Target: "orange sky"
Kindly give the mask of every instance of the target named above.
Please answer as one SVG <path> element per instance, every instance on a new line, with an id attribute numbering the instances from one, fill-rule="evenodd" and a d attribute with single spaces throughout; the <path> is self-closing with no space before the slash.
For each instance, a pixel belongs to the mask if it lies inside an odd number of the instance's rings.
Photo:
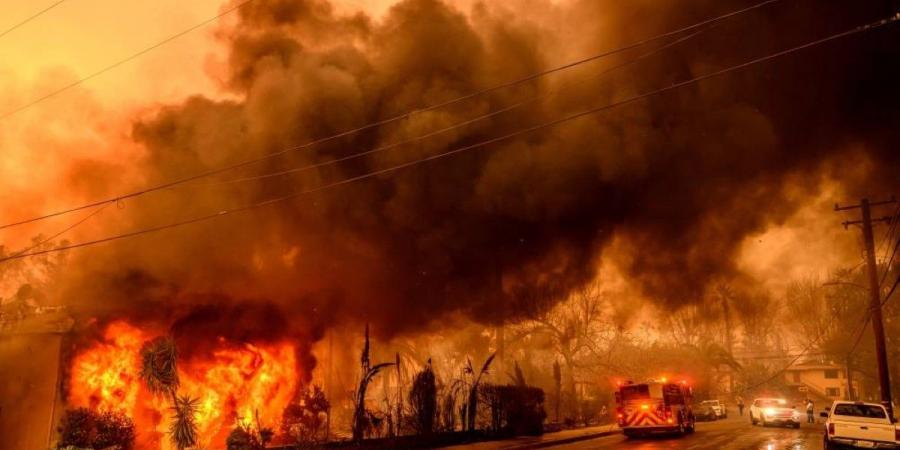
<path id="1" fill-rule="evenodd" d="M 121 165 L 122 176 L 141 151 L 128 140 L 131 123 L 136 114 L 161 104 L 177 102 L 190 95 L 218 96 L 217 82 L 209 75 L 223 48 L 214 38 L 215 24 L 209 24 L 48 100 L 0 121 L 0 223 L 91 200 L 87 198 L 72 198 L 66 186 L 64 169 L 75 160 L 115 161 Z M 41 16 L 0 38 L 0 115 L 10 111 L 218 14 L 226 0 L 161 0 L 134 2 L 107 0 L 67 0 Z M 17 1 L 0 0 L 0 30 L 4 30 L 52 4 L 54 0 Z M 23 246 L 31 236 L 65 227 L 72 218 L 66 217 L 40 227 L 26 227 L 0 232 L 0 242 L 14 248 Z M 393 0 L 336 0 L 337 7 L 348 11 L 363 9 L 375 16 L 385 11 Z M 92 230 L 86 224 L 69 238 Z"/>
<path id="2" fill-rule="evenodd" d="M 0 39 L 0 83 L 32 81 L 51 70 L 62 70 L 81 77 L 217 14 L 225 0 L 160 0 L 136 2 L 126 2 L 111 0 L 68 0 L 38 18 Z M 88 83 L 88 87 L 106 102 L 170 101 L 191 93 L 212 92 L 214 85 L 205 72 L 204 65 L 209 55 L 217 49 L 212 34 L 214 26 L 210 25 L 182 37 Z M 0 30 L 4 30 L 49 5 L 56 0 L 18 1 L 1 0 L 0 5 Z M 371 13 L 381 13 L 390 4 L 390 0 L 336 0 L 337 7 L 352 10 L 365 9 Z"/>

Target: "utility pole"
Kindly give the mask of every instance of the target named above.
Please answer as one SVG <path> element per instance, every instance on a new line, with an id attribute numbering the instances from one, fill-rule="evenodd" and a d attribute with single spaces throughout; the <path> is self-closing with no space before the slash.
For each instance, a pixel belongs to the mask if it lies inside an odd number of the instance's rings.
<path id="1" fill-rule="evenodd" d="M 853 384 L 852 371 L 852 355 L 848 354 L 846 357 L 846 370 L 847 392 L 847 396 L 850 401 L 855 401 L 856 397 Z"/>
<path id="2" fill-rule="evenodd" d="M 328 361 L 326 381 L 326 395 L 330 398 L 334 399 L 336 397 L 334 392 L 333 379 L 334 353 L 334 332 L 329 330 L 328 345 Z M 326 421 L 326 426 L 325 437 L 327 443 L 330 439 L 330 429 L 332 412 L 329 408 L 327 412 Z"/>
<path id="3" fill-rule="evenodd" d="M 717 290 L 722 304 L 725 332 L 725 344 L 729 357 L 733 358 L 733 339 L 731 318 L 729 301 L 731 297 L 731 289 L 726 285 L 722 284 L 717 287 Z M 728 369 L 729 387 L 728 385 L 729 395 L 734 395 L 734 369 L 730 366 Z"/>
<path id="4" fill-rule="evenodd" d="M 870 287 L 870 313 L 874 334 L 878 367 L 879 383 L 881 395 L 881 402 L 888 412 L 889 417 L 893 418 L 892 398 L 882 314 L 880 288 L 880 283 L 878 275 L 872 226 L 872 222 L 890 222 L 891 218 L 886 217 L 873 220 L 871 216 L 871 207 L 895 203 L 897 199 L 875 202 L 870 202 L 867 198 L 863 198 L 859 204 L 845 206 L 835 205 L 835 211 L 842 211 L 861 208 L 862 220 L 848 221 L 843 222 L 845 229 L 852 225 L 858 224 L 862 226 L 866 256 L 867 269 Z"/>

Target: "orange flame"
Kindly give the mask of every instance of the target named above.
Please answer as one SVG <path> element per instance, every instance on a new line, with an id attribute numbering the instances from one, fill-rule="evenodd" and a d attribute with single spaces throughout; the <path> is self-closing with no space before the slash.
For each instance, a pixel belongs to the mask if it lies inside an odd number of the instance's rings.
<path id="1" fill-rule="evenodd" d="M 283 411 L 293 397 L 299 381 L 294 346 L 289 342 L 258 344 L 236 344 L 220 339 L 218 346 L 208 358 L 195 358 L 179 362 L 178 371 L 181 384 L 178 394 L 199 399 L 199 409 L 196 418 L 201 445 L 215 447 L 223 447 L 227 436 L 238 420 L 251 427 L 257 427 L 257 418 L 261 426 L 277 428 Z M 109 325 L 104 334 L 104 339 L 74 358 L 69 384 L 70 391 L 69 404 L 74 407 L 87 407 L 98 411 L 115 410 L 124 412 L 135 420 L 139 441 L 155 443 L 145 447 L 168 449 L 170 445 L 168 438 L 159 439 L 160 434 L 165 433 L 171 413 L 167 399 L 152 398 L 139 378 L 140 366 L 139 355 L 142 344 L 153 337 L 124 322 L 116 322 Z M 154 435 L 158 438 L 141 439 L 141 434 L 145 436 Z"/>
<path id="2" fill-rule="evenodd" d="M 145 337 L 141 331 L 123 322 L 116 322 L 109 325 L 104 334 L 104 339 L 89 350 L 78 355 L 74 359 L 69 383 L 70 401 L 74 406 L 85 407 L 101 411 L 114 410 L 123 410 L 133 416 L 139 389 L 139 373 L 138 354 Z"/>

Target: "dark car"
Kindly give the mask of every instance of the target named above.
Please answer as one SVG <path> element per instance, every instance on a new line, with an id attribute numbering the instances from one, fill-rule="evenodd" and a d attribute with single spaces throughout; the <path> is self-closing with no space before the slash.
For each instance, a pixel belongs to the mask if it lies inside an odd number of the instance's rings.
<path id="1" fill-rule="evenodd" d="M 709 405 L 705 405 L 701 404 L 694 406 L 694 416 L 697 421 L 714 421 L 718 420 L 718 415 L 713 407 Z"/>

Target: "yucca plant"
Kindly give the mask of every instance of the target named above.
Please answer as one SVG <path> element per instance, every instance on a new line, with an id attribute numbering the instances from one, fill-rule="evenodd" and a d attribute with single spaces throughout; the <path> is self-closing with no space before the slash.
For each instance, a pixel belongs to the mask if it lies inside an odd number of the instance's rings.
<path id="1" fill-rule="evenodd" d="M 355 406 L 352 427 L 352 437 L 354 441 L 358 442 L 362 440 L 367 420 L 365 405 L 366 392 L 369 384 L 374 377 L 383 369 L 394 365 L 396 363 L 381 363 L 371 367 L 370 354 L 370 350 L 369 327 L 367 323 L 365 330 L 365 342 L 361 357 L 362 376 L 356 393 Z"/>
<path id="2" fill-rule="evenodd" d="M 198 438 L 197 433 L 197 427 L 195 418 L 198 408 L 199 401 L 195 398 L 191 398 L 187 396 L 175 397 L 173 408 L 172 406 L 173 414 L 169 430 L 172 442 L 179 450 L 183 450 L 190 447 L 197 445 Z"/>
<path id="3" fill-rule="evenodd" d="M 470 388 L 467 403 L 467 411 L 468 431 L 475 431 L 475 422 L 477 410 L 478 395 L 478 390 L 483 376 L 489 372 L 489 369 L 496 355 L 496 352 L 490 354 L 483 364 L 480 371 L 476 375 L 470 360 L 467 360 L 467 365 L 465 369 L 465 372 L 475 377 Z"/>
<path id="4" fill-rule="evenodd" d="M 177 359 L 177 350 L 174 340 L 169 337 L 158 337 L 142 345 L 141 350 L 141 366 L 140 377 L 149 391 L 155 395 L 168 395 L 174 403 L 179 382 L 176 363 Z"/>
<path id="5" fill-rule="evenodd" d="M 454 379 L 446 389 L 442 406 L 440 409 L 442 417 L 442 427 L 444 431 L 455 431 L 457 414 L 457 396 L 463 391 L 465 384 L 462 379 Z"/>

